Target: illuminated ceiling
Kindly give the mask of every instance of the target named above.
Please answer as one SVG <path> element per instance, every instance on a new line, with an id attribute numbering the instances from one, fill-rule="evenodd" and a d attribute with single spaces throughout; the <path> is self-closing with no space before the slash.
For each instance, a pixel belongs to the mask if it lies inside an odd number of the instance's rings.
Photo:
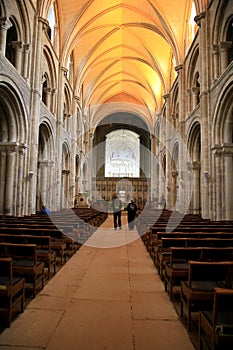
<path id="1" fill-rule="evenodd" d="M 191 32 L 192 28 L 190 22 L 193 0 L 188 0 L 58 0 L 58 11 L 60 38 L 60 52 L 62 56 L 64 66 L 68 65 L 69 56 L 73 53 L 75 89 L 77 95 L 82 96 L 82 107 L 91 109 L 94 116 L 103 106 L 109 106 L 118 105 L 118 109 L 137 112 L 145 117 L 149 123 L 153 122 L 155 113 L 159 113 L 164 101 L 163 97 L 169 90 L 176 77 L 175 67 L 182 63 L 191 42 Z"/>

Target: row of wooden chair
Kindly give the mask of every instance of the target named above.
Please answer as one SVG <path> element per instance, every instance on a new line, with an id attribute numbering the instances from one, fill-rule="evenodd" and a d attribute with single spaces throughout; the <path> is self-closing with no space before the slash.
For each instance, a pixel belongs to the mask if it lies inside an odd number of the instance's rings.
<path id="1" fill-rule="evenodd" d="M 153 210 L 149 216 L 145 215 L 137 220 L 137 227 L 144 243 L 157 269 L 171 300 L 180 305 L 180 317 L 186 324 L 188 331 L 193 331 L 192 322 L 198 320 L 198 346 L 200 350 L 209 349 L 231 349 L 233 345 L 233 314 L 230 302 L 232 302 L 233 294 L 233 223 L 229 221 L 216 222 L 209 220 L 204 220 L 199 217 L 192 217 L 186 216 L 181 220 L 176 221 L 170 212 L 167 210 L 161 213 L 161 217 L 156 217 L 156 222 L 153 223 Z M 175 293 L 177 297 L 173 299 Z"/>
<path id="2" fill-rule="evenodd" d="M 0 217 L 0 319 L 5 321 L 4 325 L 10 326 L 11 322 L 14 317 L 16 311 L 23 312 L 25 307 L 25 298 L 32 290 L 32 296 L 35 297 L 38 291 L 43 289 L 47 270 L 48 270 L 48 279 L 52 277 L 52 269 L 54 275 L 59 264 L 62 265 L 66 263 L 67 258 L 72 256 L 101 223 L 106 219 L 107 215 L 94 210 L 85 210 L 85 214 L 77 209 L 79 216 L 74 213 L 69 214 L 72 210 L 63 211 L 58 213 L 53 213 L 53 218 L 46 215 L 34 215 L 26 217 Z"/>

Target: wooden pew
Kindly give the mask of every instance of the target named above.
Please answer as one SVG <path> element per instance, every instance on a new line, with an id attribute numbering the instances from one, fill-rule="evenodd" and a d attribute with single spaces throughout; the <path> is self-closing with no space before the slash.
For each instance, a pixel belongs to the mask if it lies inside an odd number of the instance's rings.
<path id="1" fill-rule="evenodd" d="M 13 317 L 13 313 L 17 308 L 17 307 L 20 302 L 20 310 L 21 314 L 24 310 L 25 292 L 25 279 L 13 276 L 12 258 L 0 258 L 0 314 L 2 314 L 1 318 L 3 321 L 6 317 L 6 326 L 10 327 Z"/>
<path id="2" fill-rule="evenodd" d="M 200 307 L 201 302 L 205 302 L 213 300 L 214 293 L 214 289 L 219 287 L 232 289 L 232 277 L 233 261 L 215 262 L 211 262 L 189 261 L 189 266 L 188 277 L 187 281 L 181 281 L 180 313 L 181 317 L 185 316 L 184 315 L 184 303 L 187 308 L 187 328 L 190 332 L 191 326 L 191 314 L 195 305 L 197 311 Z"/>
<path id="3" fill-rule="evenodd" d="M 26 235 L 22 235 L 4 234 L 0 233 L 0 242 L 8 243 L 21 244 L 36 244 L 37 248 L 37 256 L 38 260 L 43 261 L 48 269 L 48 279 L 50 279 L 51 275 L 51 269 L 53 268 L 54 275 L 56 272 L 56 253 L 53 249 L 52 251 L 51 242 L 51 236 L 42 236 Z"/>
<path id="4" fill-rule="evenodd" d="M 59 256 L 61 264 L 62 266 L 66 260 L 66 246 L 64 233 L 60 230 L 54 229 L 38 229 L 33 227 L 31 228 L 28 227 L 12 228 L 7 227 L 5 228 L 0 227 L 0 233 L 18 235 L 25 235 L 46 236 L 51 236 L 51 246 L 52 250 L 55 250 L 57 254 L 57 259 Z"/>
<path id="5" fill-rule="evenodd" d="M 201 310 L 199 313 L 199 330 L 198 334 L 199 344 L 199 350 L 204 350 L 203 345 L 206 345 L 209 349 L 213 350 L 220 349 L 233 349 L 233 314 L 232 310 L 233 300 L 233 290 L 220 288 L 214 288 L 214 298 L 212 308 L 207 310 Z"/>
<path id="6" fill-rule="evenodd" d="M 33 295 L 35 298 L 37 289 L 39 282 L 41 282 L 41 287 L 43 290 L 44 284 L 44 269 L 45 265 L 44 262 L 38 261 L 37 256 L 37 249 L 35 244 L 20 244 L 4 243 L 0 243 L 0 257 L 12 258 L 13 274 L 16 276 L 25 277 L 25 289 L 33 289 Z"/>
<path id="7" fill-rule="evenodd" d="M 180 286 L 181 280 L 187 279 L 189 266 L 188 263 L 190 260 L 208 261 L 233 261 L 233 247 L 184 247 L 186 248 L 178 247 L 171 247 L 170 261 L 166 262 L 165 267 L 165 278 L 164 276 L 165 284 L 165 291 L 169 290 L 170 298 L 172 301 L 173 291 L 173 285 Z M 180 288 L 178 288 L 178 289 L 180 293 Z"/>
<path id="8" fill-rule="evenodd" d="M 158 254 L 157 260 L 158 258 L 158 267 L 157 265 L 158 272 L 163 279 L 163 274 L 164 268 L 166 261 L 168 261 L 170 257 L 170 248 L 173 247 L 233 247 L 233 238 L 228 239 L 222 238 L 224 239 L 216 238 L 191 238 L 187 237 L 179 238 L 181 237 L 175 238 L 167 238 L 163 237 L 161 241 L 161 247 L 158 251 L 157 256 Z"/>

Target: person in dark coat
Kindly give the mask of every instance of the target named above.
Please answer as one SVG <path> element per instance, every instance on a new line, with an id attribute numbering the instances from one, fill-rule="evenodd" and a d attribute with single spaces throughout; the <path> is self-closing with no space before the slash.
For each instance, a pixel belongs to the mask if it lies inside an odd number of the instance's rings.
<path id="1" fill-rule="evenodd" d="M 129 230 L 133 230 L 134 229 L 136 213 L 137 213 L 137 209 L 138 209 L 136 204 L 132 199 L 131 201 L 128 205 L 127 207 L 128 219 L 128 226 Z"/>

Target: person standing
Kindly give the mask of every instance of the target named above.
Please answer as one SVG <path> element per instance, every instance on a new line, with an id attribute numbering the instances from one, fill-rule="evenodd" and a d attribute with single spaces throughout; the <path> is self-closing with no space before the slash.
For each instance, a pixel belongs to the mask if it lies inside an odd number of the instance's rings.
<path id="1" fill-rule="evenodd" d="M 137 210 L 138 209 L 136 204 L 132 199 L 131 201 L 128 205 L 127 207 L 128 217 L 128 226 L 129 230 L 133 230 L 134 229 L 135 221 L 134 221 L 136 216 Z"/>
<path id="2" fill-rule="evenodd" d="M 116 194 L 113 198 L 112 205 L 113 212 L 114 224 L 114 228 L 116 231 L 118 226 L 120 230 L 122 229 L 121 222 L 121 217 L 122 201 L 119 199 L 117 195 Z"/>

